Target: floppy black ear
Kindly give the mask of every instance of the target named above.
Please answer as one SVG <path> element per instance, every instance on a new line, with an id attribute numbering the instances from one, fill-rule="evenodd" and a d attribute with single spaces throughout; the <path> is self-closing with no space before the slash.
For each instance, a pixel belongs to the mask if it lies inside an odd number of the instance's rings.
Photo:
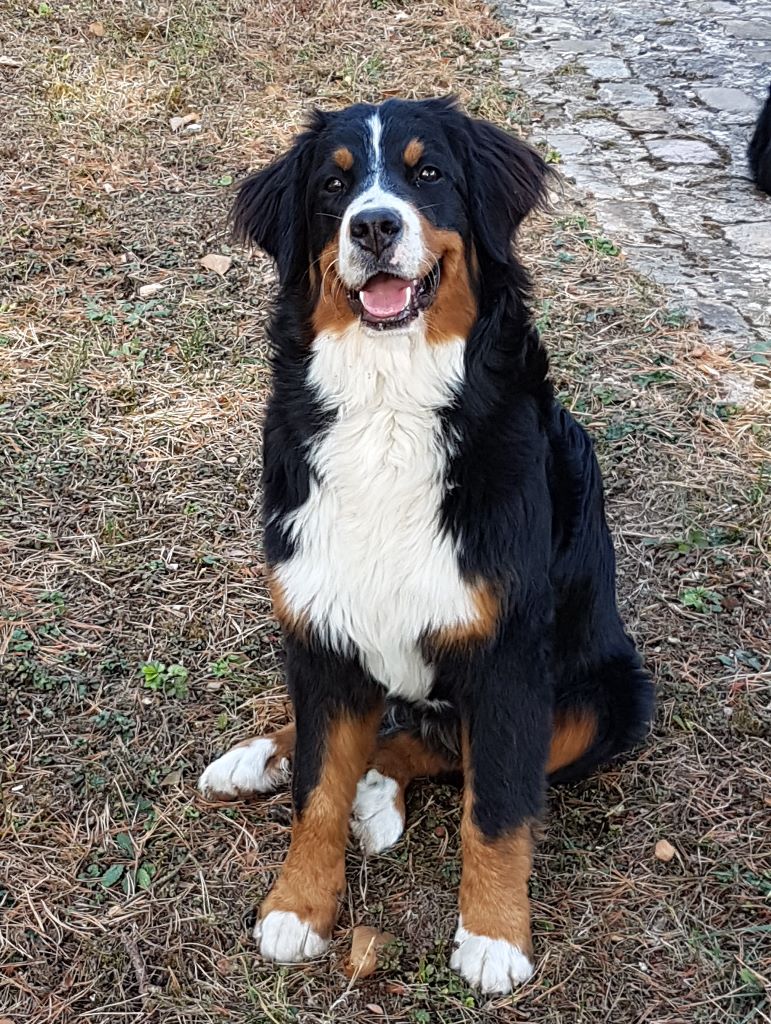
<path id="1" fill-rule="evenodd" d="M 262 170 L 245 179 L 238 191 L 231 214 L 231 220 L 235 235 L 243 241 L 248 241 L 264 249 L 275 260 L 282 283 L 286 283 L 294 277 L 307 271 L 308 241 L 308 229 L 305 208 L 305 191 L 316 142 L 323 123 L 323 114 L 315 111 L 310 128 L 296 139 L 290 150 Z"/>
<path id="2" fill-rule="evenodd" d="M 469 136 L 468 154 L 469 200 L 476 242 L 494 262 L 507 263 L 511 256 L 511 244 L 517 228 L 526 215 L 537 207 L 545 205 L 551 171 L 539 154 L 524 142 L 486 121 L 472 121 Z"/>

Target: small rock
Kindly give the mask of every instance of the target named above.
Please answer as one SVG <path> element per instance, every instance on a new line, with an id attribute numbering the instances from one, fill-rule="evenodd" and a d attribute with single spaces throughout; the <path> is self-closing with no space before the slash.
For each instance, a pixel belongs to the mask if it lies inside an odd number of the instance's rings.
<path id="1" fill-rule="evenodd" d="M 169 119 L 169 125 L 172 131 L 176 133 L 184 129 L 201 131 L 201 127 L 198 123 L 198 116 L 195 112 L 182 116 L 174 116 Z"/>
<path id="2" fill-rule="evenodd" d="M 609 49 L 609 44 L 601 40 L 591 39 L 576 39 L 568 38 L 560 40 L 554 42 L 552 47 L 555 51 L 571 53 L 606 53 Z"/>
<path id="3" fill-rule="evenodd" d="M 771 40 L 771 21 L 767 21 L 759 19 L 754 19 L 750 21 L 734 20 L 730 20 L 722 21 L 727 34 L 739 39 L 762 40 Z"/>
<path id="4" fill-rule="evenodd" d="M 700 140 L 683 138 L 667 138 L 647 141 L 645 145 L 651 156 L 668 164 L 677 164 L 689 165 L 696 164 L 703 165 L 718 162 L 718 154 L 709 144 Z"/>
<path id="5" fill-rule="evenodd" d="M 634 131 L 656 133 L 668 130 L 670 126 L 670 117 L 666 111 L 656 108 L 652 109 L 646 108 L 623 108 L 618 111 L 618 119 L 624 124 Z"/>
<path id="6" fill-rule="evenodd" d="M 703 87 L 696 90 L 697 95 L 706 105 L 716 110 L 735 113 L 754 112 L 757 108 L 757 102 L 750 96 L 738 89 L 734 88 L 710 87 Z"/>
<path id="7" fill-rule="evenodd" d="M 224 255 L 211 253 L 199 259 L 199 262 L 205 269 L 210 270 L 224 277 L 228 270 L 232 264 L 232 258 Z"/>
<path id="8" fill-rule="evenodd" d="M 617 104 L 641 107 L 655 107 L 657 103 L 657 97 L 651 90 L 644 86 L 626 82 L 610 82 L 601 86 L 598 92 L 598 98 L 601 103 Z"/>
<path id="9" fill-rule="evenodd" d="M 746 255 L 752 256 L 771 257 L 771 221 L 766 220 L 753 223 L 744 223 L 724 226 L 723 231 L 726 237 L 735 244 L 738 249 Z"/>
<path id="10" fill-rule="evenodd" d="M 747 324 L 738 312 L 728 304 L 715 301 L 703 300 L 691 302 L 691 307 L 701 323 L 715 331 L 731 336 L 743 337 L 747 335 Z"/>
<path id="11" fill-rule="evenodd" d="M 140 286 L 137 290 L 137 293 L 140 298 L 148 298 L 156 294 L 162 290 L 167 286 L 167 282 L 155 282 Z"/>
<path id="12" fill-rule="evenodd" d="M 347 978 L 365 978 L 373 974 L 377 967 L 377 952 L 395 939 L 393 935 L 368 926 L 359 926 L 353 929 L 351 952 L 348 959 L 343 968 Z"/>
<path id="13" fill-rule="evenodd" d="M 600 55 L 588 55 L 581 58 L 580 62 L 589 74 L 597 80 L 614 81 L 631 78 L 631 72 L 622 59 Z"/>
<path id="14" fill-rule="evenodd" d="M 665 863 L 670 862 L 675 856 L 677 851 L 673 845 L 665 839 L 661 839 L 656 844 L 654 852 L 656 859 Z"/>
<path id="15" fill-rule="evenodd" d="M 558 151 L 560 155 L 568 157 L 577 155 L 589 148 L 589 141 L 580 135 L 564 133 L 549 134 L 549 141 L 552 147 Z"/>
<path id="16" fill-rule="evenodd" d="M 609 232 L 627 234 L 636 239 L 657 230 L 658 225 L 646 204 L 637 202 L 621 202 L 612 200 L 597 202 L 597 210 L 603 224 Z"/>

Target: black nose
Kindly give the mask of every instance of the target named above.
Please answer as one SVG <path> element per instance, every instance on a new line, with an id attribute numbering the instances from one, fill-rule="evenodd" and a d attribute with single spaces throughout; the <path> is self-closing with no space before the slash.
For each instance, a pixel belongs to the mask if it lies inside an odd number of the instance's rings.
<path id="1" fill-rule="evenodd" d="M 362 210 L 351 219 L 350 232 L 353 239 L 363 248 L 379 257 L 384 250 L 395 243 L 402 231 L 403 223 L 400 215 L 392 209 L 380 208 Z"/>

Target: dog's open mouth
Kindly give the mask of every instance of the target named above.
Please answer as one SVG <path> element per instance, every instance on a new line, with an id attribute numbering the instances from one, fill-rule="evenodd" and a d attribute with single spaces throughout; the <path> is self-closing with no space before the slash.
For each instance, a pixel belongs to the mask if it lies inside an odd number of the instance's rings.
<path id="1" fill-rule="evenodd" d="M 348 293 L 349 302 L 353 311 L 369 326 L 381 330 L 393 329 L 408 324 L 433 303 L 440 277 L 440 265 L 436 264 L 430 273 L 423 278 L 410 280 L 385 273 L 379 273 L 370 278 L 360 291 Z"/>

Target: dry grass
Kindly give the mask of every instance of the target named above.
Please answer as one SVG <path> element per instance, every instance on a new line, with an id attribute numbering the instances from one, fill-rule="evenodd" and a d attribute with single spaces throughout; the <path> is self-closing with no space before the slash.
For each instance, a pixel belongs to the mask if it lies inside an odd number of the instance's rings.
<path id="1" fill-rule="evenodd" d="M 617 541 L 625 612 L 661 685 L 655 740 L 630 763 L 554 796 L 533 883 L 538 974 L 515 998 L 483 1003 L 446 969 L 458 871 L 456 792 L 427 785 L 412 795 L 409 831 L 392 853 L 368 864 L 352 851 L 339 936 L 326 962 L 279 971 L 258 962 L 241 918 L 266 889 L 288 841 L 289 797 L 227 809 L 201 806 L 193 793 L 196 775 L 213 753 L 285 716 L 277 632 L 270 616 L 256 538 L 259 423 L 266 378 L 262 328 L 271 279 L 265 260 L 230 251 L 223 229 L 230 181 L 283 147 L 307 105 L 456 90 L 472 110 L 517 125 L 528 115 L 497 81 L 502 30 L 476 2 L 185 0 L 100 5 L 10 0 L 0 33 L 0 167 L 0 409 L 4 463 L 0 483 L 0 712 L 3 812 L 0 863 L 0 1018 L 19 1024 L 110 1022 L 532 1021 L 674 1024 L 771 1021 L 771 771 L 769 673 L 769 430 L 766 368 L 713 349 L 624 265 L 568 196 L 557 215 L 528 225 L 524 246 L 537 283 L 539 315 L 564 397 L 597 438 Z M 338 967 L 353 923 L 384 924 L 404 944 L 375 977 L 349 987 Z M 197 264 L 208 251 L 234 256 L 223 280 Z M 172 133 L 169 117 L 197 113 L 200 132 Z M 657 838 L 670 839 L 678 853 L 667 865 L 652 856 Z M 137 288 L 153 282 L 164 288 L 143 300 Z"/>

